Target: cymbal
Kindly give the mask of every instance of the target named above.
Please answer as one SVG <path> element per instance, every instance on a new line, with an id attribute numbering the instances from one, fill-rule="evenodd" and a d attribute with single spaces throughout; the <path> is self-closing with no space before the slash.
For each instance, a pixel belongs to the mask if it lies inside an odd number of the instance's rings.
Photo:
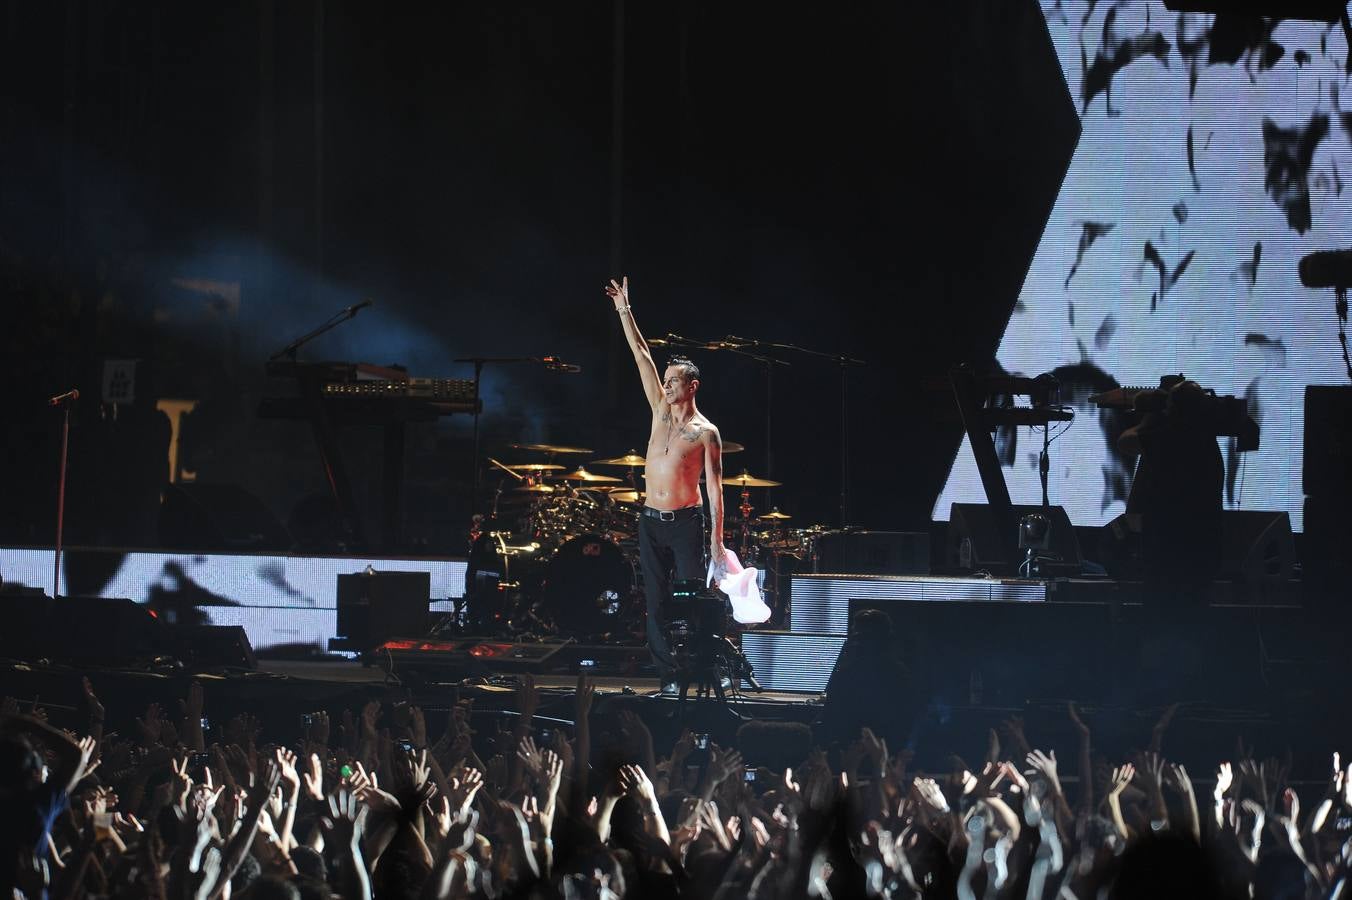
<path id="1" fill-rule="evenodd" d="M 579 467 L 578 469 L 559 476 L 562 480 L 595 483 L 621 483 L 622 479 L 615 477 L 590 473 L 583 467 Z"/>
<path id="2" fill-rule="evenodd" d="M 610 465 L 632 467 L 640 467 L 645 466 L 646 462 L 645 457 L 640 456 L 631 450 L 628 454 L 620 457 L 593 461 L 593 465 Z"/>
<path id="3" fill-rule="evenodd" d="M 547 471 L 564 470 L 564 466 L 557 464 L 529 463 L 522 464 L 512 464 L 505 467 L 515 471 L 533 471 L 538 472 Z"/>
<path id="4" fill-rule="evenodd" d="M 515 449 L 556 454 L 590 454 L 594 452 L 592 449 L 566 446 L 543 444 L 508 444 L 509 447 Z"/>
<path id="5" fill-rule="evenodd" d="M 626 490 L 614 490 L 609 493 L 609 497 L 616 502 L 623 503 L 634 503 L 641 502 L 646 496 L 644 492 L 637 492 L 631 489 Z"/>
<path id="6" fill-rule="evenodd" d="M 781 513 L 776 507 L 771 512 L 758 516 L 758 520 L 764 520 L 783 521 L 791 519 L 791 515 Z"/>
<path id="7" fill-rule="evenodd" d="M 511 491 L 514 493 L 524 492 L 531 493 L 551 493 L 556 492 L 556 488 L 550 485 L 542 484 L 530 484 L 515 488 Z"/>
<path id="8" fill-rule="evenodd" d="M 722 447 L 722 452 L 724 455 L 734 453 L 745 451 L 745 446 L 739 443 L 732 441 L 724 441 Z"/>
<path id="9" fill-rule="evenodd" d="M 730 477 L 724 477 L 723 482 L 724 487 L 769 487 L 782 486 L 781 482 L 771 480 L 752 476 L 748 473 L 744 471 L 741 475 Z"/>

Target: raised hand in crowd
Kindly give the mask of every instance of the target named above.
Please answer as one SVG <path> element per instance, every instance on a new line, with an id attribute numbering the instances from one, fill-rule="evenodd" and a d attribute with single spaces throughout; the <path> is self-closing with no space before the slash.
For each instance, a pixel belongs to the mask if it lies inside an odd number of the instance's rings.
<path id="1" fill-rule="evenodd" d="M 688 730 L 664 747 L 632 709 L 616 715 L 616 756 L 593 761 L 590 746 L 591 683 L 579 678 L 572 743 L 561 727 L 543 741 L 524 724 L 540 705 L 534 684 L 522 684 L 515 727 L 498 737 L 473 732 L 463 700 L 449 708 L 443 737 L 428 747 L 426 715 L 404 697 L 371 702 L 349 719 L 355 757 L 338 741 L 328 747 L 328 714 L 311 713 L 301 734 L 262 735 L 256 720 L 239 716 L 220 732 L 222 744 L 197 744 L 204 698 L 199 684 L 187 685 L 177 730 L 153 704 L 138 718 L 134 746 L 110 733 L 102 744 L 28 717 L 4 719 L 5 735 L 20 733 L 47 757 L 53 801 L 71 804 L 37 848 L 55 876 L 48 896 L 78 900 L 93 896 L 220 899 L 231 881 L 240 900 L 269 896 L 260 877 L 348 897 L 590 896 L 604 884 L 638 897 L 640 892 L 728 900 L 786 895 L 913 897 L 1112 896 L 1113 879 L 1136 862 L 1123 851 L 1160 834 L 1198 844 L 1224 864 L 1235 884 L 1249 887 L 1280 858 L 1312 897 L 1346 889 L 1352 850 L 1344 832 L 1352 811 L 1348 771 L 1335 753 L 1323 795 L 1305 809 L 1287 780 L 1288 762 L 1254 759 L 1246 748 L 1217 770 L 1212 816 L 1201 816 L 1189 771 L 1152 751 L 1117 766 L 1099 750 L 1096 790 L 1090 792 L 1089 717 L 1072 704 L 1065 711 L 1079 744 L 1079 792 L 1074 810 L 1067 805 L 1057 750 L 1025 750 L 1027 776 L 1000 752 L 1023 744 L 1023 723 L 1015 718 L 972 748 L 975 767 L 956 761 L 935 777 L 908 773 L 913 758 L 866 728 L 842 753 L 838 770 L 815 748 L 791 767 L 768 772 L 749 741 L 739 750 L 712 742 L 699 784 L 685 783 L 695 739 Z M 91 731 L 107 714 L 88 680 L 80 681 L 84 701 L 72 714 Z M 1170 707 L 1151 730 L 1151 743 L 1159 747 L 1174 709 Z M 52 706 L 61 725 L 71 708 Z"/>
<path id="2" fill-rule="evenodd" d="M 325 835 L 325 851 L 332 854 L 338 870 L 338 886 L 341 897 L 371 900 L 370 880 L 362 854 L 361 843 L 369 808 L 359 802 L 355 793 L 347 788 L 341 787 L 327 798 L 328 814 L 320 819 Z"/>

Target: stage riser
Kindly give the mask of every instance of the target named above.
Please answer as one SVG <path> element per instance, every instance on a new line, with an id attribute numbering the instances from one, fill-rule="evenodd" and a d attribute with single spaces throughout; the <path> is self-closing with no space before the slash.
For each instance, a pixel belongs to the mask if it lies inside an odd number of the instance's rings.
<path id="1" fill-rule="evenodd" d="M 282 646 L 309 647 L 322 652 L 337 633 L 337 580 L 339 576 L 367 570 L 428 573 L 432 613 L 451 612 L 451 598 L 463 597 L 466 561 L 458 559 L 318 556 L 130 551 L 95 548 L 69 548 L 64 552 L 60 594 L 130 599 L 156 610 L 168 623 L 242 626 L 256 651 Z M 49 548 L 0 548 L 0 570 L 7 584 L 29 586 L 51 592 L 53 553 Z"/>
<path id="2" fill-rule="evenodd" d="M 845 635 L 848 631 L 849 607 L 851 600 L 884 604 L 892 602 L 968 602 L 977 601 L 1042 602 L 1048 598 L 1048 582 L 1007 579 L 1002 580 L 931 576 L 860 576 L 823 574 L 793 576 L 791 584 L 792 605 L 790 615 L 790 632 Z"/>
<path id="3" fill-rule="evenodd" d="M 799 633 L 768 631 L 753 631 L 742 634 L 741 648 L 754 669 L 757 680 L 766 690 L 814 693 L 824 690 L 845 639 L 844 635 L 825 633 Z"/>
<path id="4" fill-rule="evenodd" d="M 1340 629 L 1332 627 L 1316 641 L 1302 611 L 1292 607 L 1227 606 L 1167 614 L 1131 604 L 1001 601 L 938 602 L 890 599 L 858 600 L 846 607 L 883 609 L 892 620 L 895 654 L 904 661 L 925 702 L 941 707 L 999 705 L 1018 706 L 1040 698 L 1060 698 L 1091 702 L 1130 702 L 1145 696 L 1235 703 L 1261 696 L 1303 674 L 1347 670 Z M 770 690 L 816 692 L 825 689 L 845 637 L 833 632 L 761 631 L 742 634 L 742 647 L 762 683 Z"/>

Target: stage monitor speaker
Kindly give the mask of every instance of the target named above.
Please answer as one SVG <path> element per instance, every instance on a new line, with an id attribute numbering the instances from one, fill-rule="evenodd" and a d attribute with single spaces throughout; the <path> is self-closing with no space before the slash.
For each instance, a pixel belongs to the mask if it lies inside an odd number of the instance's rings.
<path id="1" fill-rule="evenodd" d="M 1006 559 L 1005 544 L 999 537 L 994 514 L 988 504 L 953 503 L 950 510 L 945 559 L 948 568 L 997 573 L 1014 573 L 1022 559 Z M 1079 543 L 1066 511 L 1060 506 L 1045 507 L 1034 505 L 1013 505 L 1013 518 L 1015 525 L 1026 515 L 1036 513 L 1047 515 L 1051 523 L 1050 543 L 1043 556 L 1050 554 L 1068 571 L 1078 569 L 1082 561 Z M 964 566 L 962 546 L 964 539 L 970 540 L 970 564 Z M 1010 546 L 1017 545 L 1017 533 L 1008 536 Z"/>
<path id="2" fill-rule="evenodd" d="M 0 631 L 0 654 L 13 659 L 129 666 L 143 664 L 159 656 L 171 655 L 173 647 L 165 628 L 148 608 L 131 600 L 94 597 L 64 597 L 57 599 L 16 595 L 0 600 L 4 624 Z"/>
<path id="3" fill-rule="evenodd" d="M 51 626 L 58 641 L 66 652 L 56 651 L 51 658 L 118 664 L 145 661 L 161 656 L 172 655 L 172 644 L 166 628 L 149 608 L 129 599 L 116 599 L 96 597 L 63 597 L 51 602 Z"/>
<path id="4" fill-rule="evenodd" d="M 1222 556 L 1217 578 L 1253 584 L 1283 584 L 1294 578 L 1296 554 L 1289 513 L 1282 511 L 1226 510 L 1221 516 Z"/>
<path id="5" fill-rule="evenodd" d="M 468 654 L 478 667 L 494 670 L 533 672 L 543 672 L 556 654 L 571 643 L 570 639 L 561 641 L 520 643 L 492 642 L 481 642 L 468 649 Z"/>
<path id="6" fill-rule="evenodd" d="M 861 574 L 906 575 L 929 573 L 930 546 L 928 533 L 869 531 L 825 532 L 816 538 L 813 551 L 813 572 L 828 574 Z"/>
<path id="7" fill-rule="evenodd" d="M 242 626 L 177 625 L 171 629 L 178 659 L 191 669 L 227 668 L 258 669 L 258 664 L 246 632 Z"/>
<path id="8" fill-rule="evenodd" d="M 368 650 L 395 636 L 424 635 L 428 629 L 428 613 L 430 602 L 430 574 L 426 572 L 383 572 L 369 569 L 361 573 L 337 576 L 337 636 L 348 640 L 357 650 Z"/>
<path id="9" fill-rule="evenodd" d="M 1260 589 L 1268 599 L 1276 599 L 1268 591 L 1283 588 L 1295 575 L 1296 552 L 1289 514 L 1283 511 L 1224 510 L 1221 514 L 1220 563 L 1214 575 L 1214 579 L 1238 582 Z M 1103 527 L 1099 550 L 1102 561 L 1113 577 L 1126 580 L 1139 580 L 1145 577 L 1141 545 L 1142 517 L 1123 513 Z"/>
<path id="10" fill-rule="evenodd" d="M 1304 420 L 1303 492 L 1311 497 L 1336 497 L 1345 501 L 1352 497 L 1352 386 L 1306 386 Z"/>
<path id="11" fill-rule="evenodd" d="M 294 543 L 287 530 L 262 500 L 239 485 L 228 483 L 183 482 L 169 485 L 164 494 L 160 512 L 160 534 L 162 546 L 168 549 L 219 551 L 288 551 Z"/>
<path id="12" fill-rule="evenodd" d="M 572 640 L 521 643 L 456 639 L 392 637 L 375 646 L 371 654 L 376 662 L 390 672 L 405 675 L 416 672 L 421 675 L 455 680 L 471 672 L 522 672 L 541 673 L 558 668 L 565 658 L 558 656 L 559 651 L 572 644 Z"/>

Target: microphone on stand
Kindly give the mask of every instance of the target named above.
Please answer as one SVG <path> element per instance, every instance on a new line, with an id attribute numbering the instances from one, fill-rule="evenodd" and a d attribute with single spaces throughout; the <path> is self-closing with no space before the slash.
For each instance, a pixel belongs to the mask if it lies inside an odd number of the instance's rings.
<path id="1" fill-rule="evenodd" d="M 371 299 L 367 298 L 356 304 L 347 307 L 346 312 L 350 318 L 355 315 L 359 310 L 373 306 L 375 302 Z"/>
<path id="2" fill-rule="evenodd" d="M 581 365 L 569 364 L 564 362 L 555 356 L 545 356 L 540 361 L 545 367 L 551 371 L 572 374 L 576 374 L 581 372 Z"/>
<path id="3" fill-rule="evenodd" d="M 1336 292 L 1335 311 L 1338 321 L 1338 338 L 1349 379 L 1352 380 L 1352 358 L 1349 354 L 1346 330 L 1349 309 L 1347 293 L 1352 284 L 1352 249 L 1330 251 L 1319 251 L 1308 254 L 1300 260 L 1298 268 L 1302 284 L 1309 288 L 1334 288 Z"/>
<path id="4" fill-rule="evenodd" d="M 50 406 L 60 406 L 66 403 L 78 400 L 80 395 L 78 389 L 73 389 L 62 394 L 51 397 L 48 401 Z"/>
<path id="5" fill-rule="evenodd" d="M 1320 251 L 1309 253 L 1301 259 L 1298 266 L 1299 276 L 1303 285 L 1315 289 L 1332 287 L 1345 289 L 1352 286 L 1352 249 Z"/>

